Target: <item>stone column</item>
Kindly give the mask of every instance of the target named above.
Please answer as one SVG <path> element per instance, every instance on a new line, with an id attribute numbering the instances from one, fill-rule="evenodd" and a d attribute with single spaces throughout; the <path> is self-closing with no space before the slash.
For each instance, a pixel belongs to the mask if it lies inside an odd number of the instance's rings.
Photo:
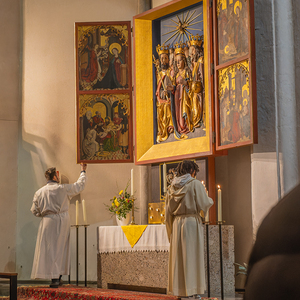
<path id="1" fill-rule="evenodd" d="M 148 201 L 151 199 L 151 165 L 146 165 L 144 166 L 139 166 L 140 176 L 140 180 L 139 187 L 140 191 L 139 196 L 139 202 L 140 208 L 139 206 L 140 218 L 140 224 L 147 224 L 148 222 L 148 203 L 152 201 Z"/>
<path id="2" fill-rule="evenodd" d="M 281 189 L 281 194 L 285 194 L 298 184 L 299 179 L 298 168 L 297 130 L 296 108 L 295 85 L 295 56 L 294 49 L 295 45 L 294 40 L 293 5 L 292 0 L 280 1 L 282 0 L 273 0 L 274 5 L 273 9 L 274 53 L 275 68 L 274 70 L 276 83 L 275 90 L 275 100 L 277 100 L 277 117 L 278 137 L 279 152 L 282 152 L 283 166 L 283 185 Z"/>
<path id="3" fill-rule="evenodd" d="M 138 0 L 138 12 L 139 14 L 142 13 L 147 10 L 151 9 L 151 0 Z"/>

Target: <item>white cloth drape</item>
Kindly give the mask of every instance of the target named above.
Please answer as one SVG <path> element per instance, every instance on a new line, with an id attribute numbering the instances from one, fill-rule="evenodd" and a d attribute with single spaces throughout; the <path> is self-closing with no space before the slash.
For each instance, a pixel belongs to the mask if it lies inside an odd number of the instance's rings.
<path id="1" fill-rule="evenodd" d="M 98 237 L 98 253 L 109 253 L 125 251 L 169 251 L 170 244 L 169 243 L 165 226 L 163 225 L 148 225 L 137 243 L 132 248 L 127 239 L 121 227 L 119 226 L 100 226 L 97 231 Z"/>

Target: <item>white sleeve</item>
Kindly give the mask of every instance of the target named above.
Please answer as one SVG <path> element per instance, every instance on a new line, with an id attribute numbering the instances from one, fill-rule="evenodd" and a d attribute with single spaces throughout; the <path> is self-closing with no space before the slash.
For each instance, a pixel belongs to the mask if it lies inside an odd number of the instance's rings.
<path id="1" fill-rule="evenodd" d="M 173 222 L 173 216 L 170 210 L 169 204 L 170 198 L 171 197 L 167 191 L 165 202 L 165 223 L 167 234 L 170 243 L 171 238 Z"/>
<path id="2" fill-rule="evenodd" d="M 66 184 L 65 187 L 68 196 L 71 197 L 76 195 L 83 191 L 85 187 L 87 177 L 86 176 L 86 172 L 81 172 L 79 177 L 77 181 L 78 182 L 76 182 L 72 184 Z"/>
<path id="3" fill-rule="evenodd" d="M 38 201 L 38 196 L 37 192 L 36 192 L 33 199 L 33 203 L 31 209 L 30 209 L 33 214 L 37 217 L 41 217 L 42 216 L 41 213 L 40 206 L 39 208 Z"/>
<path id="4" fill-rule="evenodd" d="M 200 181 L 196 181 L 195 191 L 196 201 L 199 211 L 202 210 L 204 213 L 205 216 L 206 214 L 209 209 L 213 204 L 214 203 L 212 199 L 211 198 L 207 196 L 206 191 L 203 185 Z"/>

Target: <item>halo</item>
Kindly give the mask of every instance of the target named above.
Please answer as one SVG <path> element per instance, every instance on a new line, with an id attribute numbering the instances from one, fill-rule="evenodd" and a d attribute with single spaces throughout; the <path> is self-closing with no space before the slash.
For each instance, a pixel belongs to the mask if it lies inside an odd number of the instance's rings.
<path id="1" fill-rule="evenodd" d="M 115 55 L 112 53 L 112 49 L 116 48 L 118 51 L 120 53 L 122 49 L 120 44 L 116 43 L 114 43 L 109 46 L 109 50 L 112 55 Z"/>
<path id="2" fill-rule="evenodd" d="M 235 5 L 234 6 L 234 13 L 237 14 L 236 11 L 237 6 L 239 6 L 240 10 L 242 9 L 242 3 L 240 1 L 236 1 Z"/>

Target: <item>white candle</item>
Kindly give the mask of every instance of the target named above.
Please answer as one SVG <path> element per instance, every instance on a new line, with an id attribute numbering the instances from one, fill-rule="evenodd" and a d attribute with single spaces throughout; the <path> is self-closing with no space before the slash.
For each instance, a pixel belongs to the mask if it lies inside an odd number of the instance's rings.
<path id="1" fill-rule="evenodd" d="M 166 193 L 167 189 L 167 184 L 166 169 L 166 163 L 164 163 L 163 166 L 163 192 Z"/>
<path id="2" fill-rule="evenodd" d="M 133 169 L 131 169 L 131 195 L 135 194 L 134 193 L 133 177 Z"/>
<path id="3" fill-rule="evenodd" d="M 80 201 L 76 200 L 76 223 L 74 224 L 78 225 L 79 213 L 79 202 Z"/>
<path id="4" fill-rule="evenodd" d="M 209 223 L 209 210 L 208 210 L 205 216 L 205 222 L 208 223 Z M 208 191 L 205 186 L 206 193 L 208 197 Z"/>
<path id="5" fill-rule="evenodd" d="M 221 222 L 222 222 L 222 194 L 219 184 L 218 186 L 218 221 Z"/>
<path id="6" fill-rule="evenodd" d="M 208 223 L 209 223 L 209 210 L 208 210 L 205 216 L 205 222 Z"/>
<path id="7" fill-rule="evenodd" d="M 85 201 L 83 198 L 82 202 L 83 216 L 83 221 L 86 226 L 87 223 L 87 219 L 86 210 Z"/>

